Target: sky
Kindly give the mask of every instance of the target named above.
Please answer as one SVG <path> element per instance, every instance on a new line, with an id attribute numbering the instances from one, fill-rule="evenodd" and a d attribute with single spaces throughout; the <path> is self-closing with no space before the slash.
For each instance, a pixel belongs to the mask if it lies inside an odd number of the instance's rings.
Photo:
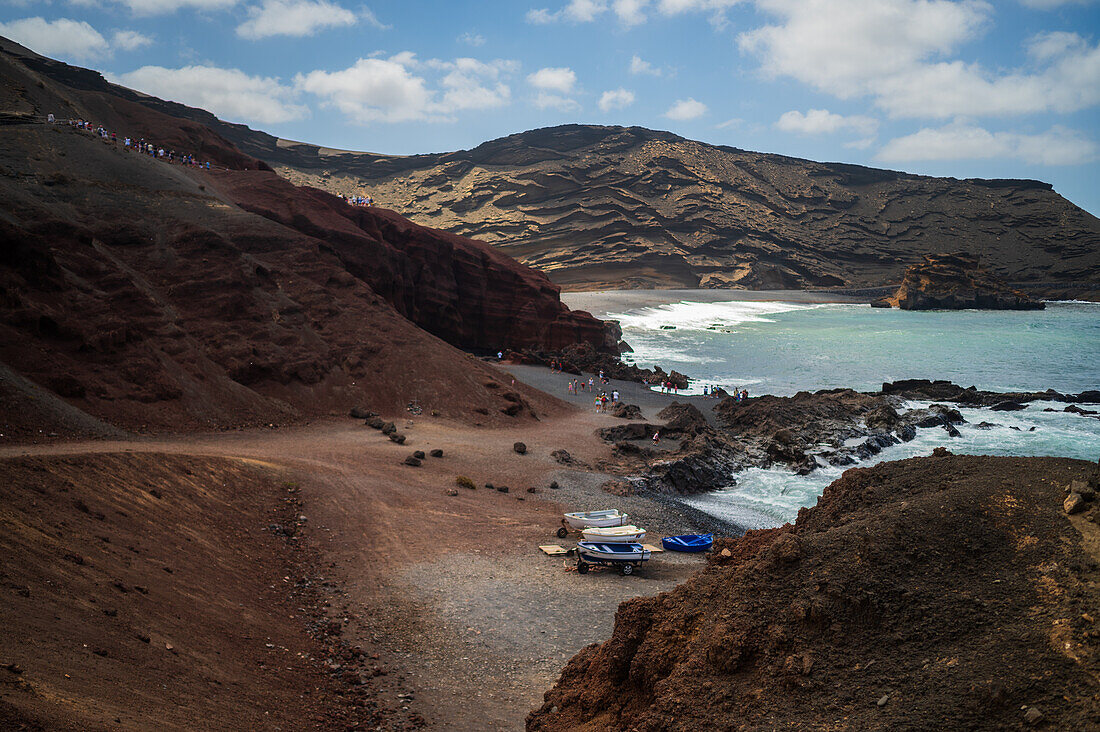
<path id="1" fill-rule="evenodd" d="M 0 0 L 0 34 L 48 56 L 102 71 L 113 82 L 209 111 L 282 137 L 343 149 L 402 154 L 457 150 L 518 131 L 569 123 L 639 125 L 710 143 L 824 161 L 839 161 L 936 176 L 1040 179 L 1094 215 L 1100 215 L 1100 0 L 658 0 L 523 0 L 359 2 L 355 0 Z"/>

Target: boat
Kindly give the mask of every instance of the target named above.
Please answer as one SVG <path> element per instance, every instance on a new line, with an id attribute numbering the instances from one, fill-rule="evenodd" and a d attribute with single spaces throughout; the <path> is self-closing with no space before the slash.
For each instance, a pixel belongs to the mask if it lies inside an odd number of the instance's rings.
<path id="1" fill-rule="evenodd" d="M 662 538 L 662 544 L 666 550 L 682 552 L 705 552 L 713 545 L 713 534 L 706 534 L 704 535 L 682 535 Z"/>
<path id="2" fill-rule="evenodd" d="M 621 574 L 630 575 L 641 563 L 650 559 L 651 552 L 643 547 L 640 543 L 624 543 L 594 542 L 580 541 L 577 547 L 578 561 L 577 565 L 578 573 L 586 574 L 591 564 L 616 566 Z"/>
<path id="3" fill-rule="evenodd" d="M 584 541 L 600 543 L 630 543 L 644 541 L 647 530 L 631 525 L 603 527 L 590 527 L 582 530 Z"/>
<path id="4" fill-rule="evenodd" d="M 606 510 L 568 513 L 564 514 L 565 520 L 573 530 L 578 530 L 593 527 L 603 527 L 622 526 L 627 524 L 628 515 L 615 509 Z"/>

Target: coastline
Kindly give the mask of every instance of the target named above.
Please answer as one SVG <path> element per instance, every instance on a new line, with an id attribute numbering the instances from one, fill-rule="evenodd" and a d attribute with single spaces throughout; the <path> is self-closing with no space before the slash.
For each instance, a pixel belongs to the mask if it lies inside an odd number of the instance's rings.
<path id="1" fill-rule="evenodd" d="M 867 304 L 873 298 L 836 292 L 795 290 L 736 290 L 696 289 L 640 290 L 606 290 L 561 292 L 560 298 L 570 309 L 586 311 L 598 318 L 610 313 L 640 308 L 652 307 L 684 301 L 705 303 L 724 302 L 789 302 L 809 304 L 837 303 L 854 304 Z"/>

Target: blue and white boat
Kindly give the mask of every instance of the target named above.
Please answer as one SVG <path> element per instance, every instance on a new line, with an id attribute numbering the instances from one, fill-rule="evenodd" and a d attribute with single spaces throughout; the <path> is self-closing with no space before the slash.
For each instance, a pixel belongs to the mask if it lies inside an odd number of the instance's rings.
<path id="1" fill-rule="evenodd" d="M 710 549 L 713 543 L 713 534 L 707 534 L 703 535 L 682 535 L 662 538 L 662 544 L 665 549 L 672 551 L 693 553 L 698 552 L 704 552 Z"/>
<path id="2" fill-rule="evenodd" d="M 635 567 L 650 559 L 651 552 L 638 543 L 602 543 L 581 541 L 577 545 L 578 561 L 577 568 L 579 573 L 587 573 L 589 565 L 593 564 L 617 566 L 621 574 L 626 575 L 632 574 Z"/>

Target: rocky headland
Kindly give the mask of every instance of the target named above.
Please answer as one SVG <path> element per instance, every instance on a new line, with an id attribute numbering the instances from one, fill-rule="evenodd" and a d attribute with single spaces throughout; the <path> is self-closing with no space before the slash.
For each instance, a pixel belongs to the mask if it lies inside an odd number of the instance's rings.
<path id="1" fill-rule="evenodd" d="M 1045 306 L 1043 302 L 1012 286 L 983 267 L 977 257 L 964 252 L 925 255 L 924 262 L 910 266 L 906 271 L 899 289 L 886 303 L 904 310 L 958 309 L 1029 310 L 1042 310 Z"/>

